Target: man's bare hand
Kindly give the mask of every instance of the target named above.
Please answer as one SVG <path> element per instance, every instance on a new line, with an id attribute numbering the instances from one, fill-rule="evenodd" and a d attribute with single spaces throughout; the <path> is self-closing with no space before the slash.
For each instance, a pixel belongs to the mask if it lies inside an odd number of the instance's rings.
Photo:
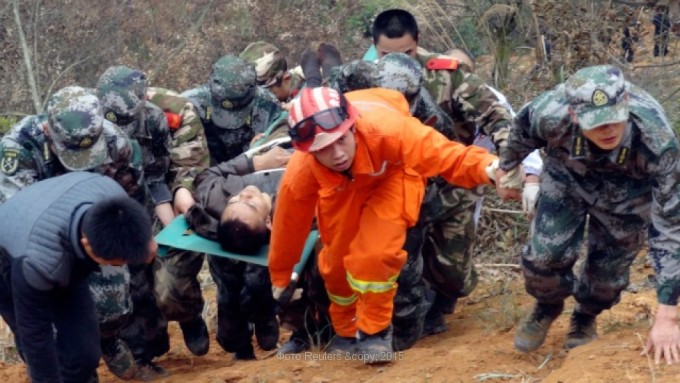
<path id="1" fill-rule="evenodd" d="M 497 193 L 500 198 L 504 201 L 513 200 L 518 201 L 522 201 L 522 188 L 512 188 L 503 186 L 504 183 L 499 180 L 504 180 L 508 178 L 508 172 L 507 172 L 499 168 L 495 170 L 496 188 Z"/>
<path id="2" fill-rule="evenodd" d="M 676 363 L 680 362 L 680 329 L 677 323 L 676 307 L 674 306 L 659 304 L 653 325 L 650 331 L 648 340 L 641 354 L 646 356 L 653 348 L 654 352 L 654 360 L 657 365 L 663 360 L 668 364 Z"/>
<path id="3" fill-rule="evenodd" d="M 276 146 L 271 149 L 265 153 L 260 155 L 256 155 L 253 159 L 253 164 L 256 171 L 280 168 L 285 167 L 288 162 L 292 153 L 280 147 Z"/>

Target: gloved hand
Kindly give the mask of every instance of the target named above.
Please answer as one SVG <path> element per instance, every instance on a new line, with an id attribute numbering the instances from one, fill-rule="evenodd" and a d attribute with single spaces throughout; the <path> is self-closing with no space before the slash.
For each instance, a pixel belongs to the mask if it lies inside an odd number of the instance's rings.
<path id="1" fill-rule="evenodd" d="M 524 186 L 522 197 L 522 202 L 523 212 L 530 218 L 534 216 L 537 199 L 540 191 L 540 184 L 533 182 L 527 182 Z"/>
<path id="2" fill-rule="evenodd" d="M 296 284 L 292 284 L 287 287 L 280 287 L 272 286 L 272 295 L 275 301 L 279 302 L 280 304 L 285 305 L 289 303 L 300 299 L 302 296 L 303 288 L 295 288 Z"/>

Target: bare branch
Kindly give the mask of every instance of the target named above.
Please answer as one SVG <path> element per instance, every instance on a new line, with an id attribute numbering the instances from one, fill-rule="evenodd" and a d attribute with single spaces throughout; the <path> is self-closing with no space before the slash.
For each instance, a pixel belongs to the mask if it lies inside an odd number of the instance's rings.
<path id="1" fill-rule="evenodd" d="M 45 95 L 45 98 L 38 113 L 43 110 L 46 105 L 47 101 L 48 100 L 53 88 L 63 75 L 65 74 L 73 68 L 81 64 L 82 63 L 94 58 L 101 56 L 109 52 L 113 48 L 111 47 L 104 50 L 98 54 L 90 55 L 67 66 L 64 70 L 59 73 L 49 86 Z"/>
<path id="2" fill-rule="evenodd" d="M 27 74 L 27 79 L 31 93 L 36 114 L 41 113 L 40 100 L 38 96 L 36 84 L 29 51 L 24 33 L 19 11 L 19 4 L 18 0 L 13 0 L 13 5 L 14 17 L 21 46 L 23 59 L 26 66 Z"/>
<path id="3" fill-rule="evenodd" d="M 659 64 L 637 65 L 633 66 L 633 69 L 644 68 L 660 67 L 664 67 L 676 65 L 680 64 L 680 61 L 676 61 L 672 62 Z"/>

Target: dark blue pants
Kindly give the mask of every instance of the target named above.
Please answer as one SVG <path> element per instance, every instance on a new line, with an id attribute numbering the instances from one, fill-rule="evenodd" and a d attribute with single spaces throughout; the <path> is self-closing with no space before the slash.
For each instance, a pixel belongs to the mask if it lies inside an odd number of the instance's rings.
<path id="1" fill-rule="evenodd" d="M 64 383 L 80 383 L 89 381 L 96 373 L 100 357 L 99 329 L 94 304 L 85 278 L 72 281 L 70 286 L 53 291 L 52 308 L 53 325 L 55 329 L 55 342 L 59 360 L 61 378 Z M 15 340 L 19 354 L 23 356 L 31 347 L 30 342 L 24 341 L 17 335 L 17 320 L 14 309 L 15 305 L 12 292 L 13 284 L 22 283 L 22 274 L 16 275 L 12 278 L 12 269 L 22 266 L 22 260 L 12 260 L 4 250 L 0 248 L 0 314 L 15 335 Z M 37 382 L 43 381 L 39 378 L 41 366 L 28 366 L 32 381 Z"/>

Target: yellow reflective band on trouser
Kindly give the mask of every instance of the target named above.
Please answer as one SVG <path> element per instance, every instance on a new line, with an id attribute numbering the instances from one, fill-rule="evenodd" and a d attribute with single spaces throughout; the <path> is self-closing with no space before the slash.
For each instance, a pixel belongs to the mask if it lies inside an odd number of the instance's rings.
<path id="1" fill-rule="evenodd" d="M 352 294 L 351 296 L 347 297 L 340 296 L 331 294 L 330 292 L 327 292 L 329 298 L 332 302 L 341 306 L 348 306 L 354 303 L 357 299 L 358 298 L 356 294 Z"/>
<path id="2" fill-rule="evenodd" d="M 359 280 L 355 278 L 348 272 L 347 275 L 347 279 L 349 284 L 352 289 L 362 294 L 369 292 L 376 293 L 384 293 L 397 287 L 395 283 L 399 275 L 397 274 L 391 277 L 385 282 L 367 281 Z"/>

